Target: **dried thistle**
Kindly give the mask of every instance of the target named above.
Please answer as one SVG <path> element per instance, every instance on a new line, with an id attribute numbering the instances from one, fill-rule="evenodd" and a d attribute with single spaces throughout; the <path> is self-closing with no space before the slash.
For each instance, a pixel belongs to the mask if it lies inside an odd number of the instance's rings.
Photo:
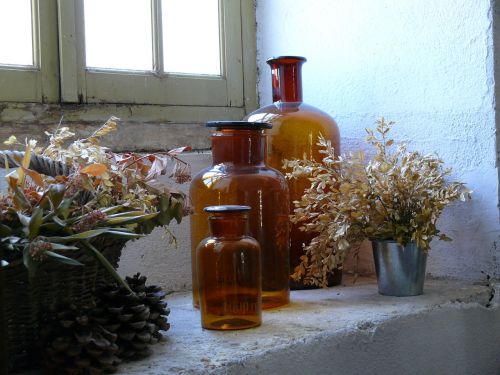
<path id="1" fill-rule="evenodd" d="M 305 190 L 302 199 L 296 202 L 292 222 L 302 224 L 299 229 L 318 234 L 310 243 L 305 246 L 301 264 L 294 270 L 293 279 L 304 279 L 305 283 L 325 286 L 327 273 L 342 264 L 348 250 L 359 245 L 365 239 L 396 240 L 401 246 L 414 241 L 423 251 L 429 251 L 431 239 L 436 236 L 442 240 L 451 240 L 437 229 L 436 222 L 442 211 L 447 205 L 458 199 L 465 201 L 471 193 L 462 182 L 447 182 L 452 170 L 443 168 L 443 161 L 435 155 L 425 155 L 407 150 L 404 144 L 394 145 L 394 141 L 386 136 L 395 122 L 386 122 L 382 117 L 377 123 L 377 130 L 367 129 L 367 143 L 375 148 L 375 157 L 365 162 L 364 152 L 349 153 L 336 158 L 331 143 L 320 135 L 318 144 L 324 157 L 320 163 L 313 160 L 286 160 L 283 167 L 291 169 L 286 178 L 294 178 L 307 175 L 312 185 Z"/>
<path id="2" fill-rule="evenodd" d="M 191 180 L 191 172 L 190 165 L 178 159 L 177 159 L 174 166 L 172 173 L 170 177 L 175 179 L 176 183 L 182 184 L 187 182 Z"/>
<path id="3" fill-rule="evenodd" d="M 79 233 L 87 231 L 92 229 L 96 227 L 96 226 L 107 218 L 106 214 L 99 210 L 95 210 L 90 212 L 81 218 L 81 220 L 76 223 L 72 228 L 74 232 Z"/>
<path id="4" fill-rule="evenodd" d="M 12 200 L 7 196 L 2 194 L 1 196 L 0 194 L 0 223 L 4 222 L 9 220 L 11 215 L 10 215 L 8 210 L 12 205 Z"/>
<path id="5" fill-rule="evenodd" d="M 84 189 L 83 179 L 81 174 L 79 173 L 71 173 L 73 174 L 69 175 L 65 182 L 65 184 L 67 188 L 65 192 L 65 196 L 67 197 L 71 197 L 75 195 Z"/>
<path id="6" fill-rule="evenodd" d="M 48 251 L 52 250 L 52 246 L 51 243 L 45 241 L 40 239 L 36 239 L 30 243 L 29 246 L 29 253 L 33 260 L 38 262 L 42 262 L 48 258 L 47 250 Z"/>

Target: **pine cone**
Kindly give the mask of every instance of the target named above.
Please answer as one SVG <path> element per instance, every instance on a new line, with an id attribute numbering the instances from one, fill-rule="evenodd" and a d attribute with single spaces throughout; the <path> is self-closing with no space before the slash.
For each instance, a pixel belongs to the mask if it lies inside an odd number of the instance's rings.
<path id="1" fill-rule="evenodd" d="M 155 330 L 152 336 L 158 340 L 162 340 L 164 338 L 159 330 L 166 331 L 170 328 L 170 324 L 168 322 L 168 315 L 170 314 L 170 310 L 166 301 L 164 301 L 166 294 L 162 289 L 162 288 L 156 285 L 145 285 L 147 278 L 138 273 L 132 277 L 126 277 L 126 281 L 132 289 L 150 309 L 150 316 L 148 320 L 149 323 L 155 324 Z"/>
<path id="2" fill-rule="evenodd" d="M 123 287 L 115 283 L 107 283 L 98 288 L 97 293 L 99 308 L 95 309 L 95 318 L 108 330 L 118 335 L 117 344 L 119 348 L 117 355 L 123 359 L 136 359 L 148 356 L 151 352 L 149 346 L 163 339 L 160 330 L 168 330 L 170 326 L 167 321 L 167 317 L 170 312 L 164 299 L 166 294 L 157 285 L 145 286 L 146 277 L 138 274 L 125 279 L 136 295 L 132 294 Z"/>
<path id="3" fill-rule="evenodd" d="M 121 361 L 116 355 L 118 348 L 116 343 L 117 335 L 102 327 L 92 315 L 93 308 L 88 307 L 78 308 L 74 305 L 64 306 L 54 314 L 54 321 L 48 325 L 42 334 L 43 350 L 43 357 L 42 362 L 49 372 L 55 374 L 65 374 L 76 375 L 83 374 L 96 375 L 115 372 Z"/>

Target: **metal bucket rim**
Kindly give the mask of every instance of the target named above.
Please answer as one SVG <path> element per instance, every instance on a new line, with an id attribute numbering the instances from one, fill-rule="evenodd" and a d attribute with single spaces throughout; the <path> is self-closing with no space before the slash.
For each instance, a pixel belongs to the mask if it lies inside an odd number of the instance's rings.
<path id="1" fill-rule="evenodd" d="M 369 238 L 369 239 L 371 242 L 388 243 L 394 243 L 401 247 L 412 246 L 414 246 L 420 249 L 420 247 L 416 245 L 416 242 L 414 241 L 410 241 L 407 243 L 406 244 L 402 245 L 397 242 L 397 240 L 391 239 L 382 240 L 382 239 Z"/>

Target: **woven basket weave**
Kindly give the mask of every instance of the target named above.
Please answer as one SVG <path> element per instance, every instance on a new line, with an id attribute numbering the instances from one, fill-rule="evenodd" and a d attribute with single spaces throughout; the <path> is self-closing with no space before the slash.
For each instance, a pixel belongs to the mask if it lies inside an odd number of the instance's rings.
<path id="1" fill-rule="evenodd" d="M 40 265 L 34 278 L 30 281 L 27 270 L 21 260 L 15 261 L 4 267 L 0 266 L 0 373 L 10 370 L 15 370 L 28 365 L 36 360 L 37 344 L 42 326 L 52 308 L 63 302 L 71 302 L 77 304 L 87 304 L 92 303 L 96 285 L 101 281 L 111 278 L 108 272 L 102 267 L 100 263 L 88 250 L 81 248 L 65 255 L 80 261 L 84 267 L 66 265 L 54 260 L 49 259 Z M 115 268 L 118 264 L 121 252 L 126 240 L 113 238 L 97 237 L 90 242 L 103 254 Z M 66 165 L 38 155 L 33 155 L 31 159 L 30 168 L 46 175 L 68 175 L 71 171 Z M 19 166 L 24 155 L 22 152 L 0 151 L 0 168 L 5 168 L 5 159 L 10 167 L 15 167 Z M 3 369 L 1 362 L 5 362 Z"/>
<path id="2" fill-rule="evenodd" d="M 66 175 L 70 174 L 71 168 L 65 164 L 60 162 L 56 162 L 49 158 L 39 155 L 34 154 L 31 157 L 29 168 L 38 172 L 49 176 Z M 4 150 L 0 152 L 0 168 L 6 168 L 6 160 L 10 168 L 11 168 L 20 166 L 24 157 L 24 152 L 14 151 L 8 151 Z"/>

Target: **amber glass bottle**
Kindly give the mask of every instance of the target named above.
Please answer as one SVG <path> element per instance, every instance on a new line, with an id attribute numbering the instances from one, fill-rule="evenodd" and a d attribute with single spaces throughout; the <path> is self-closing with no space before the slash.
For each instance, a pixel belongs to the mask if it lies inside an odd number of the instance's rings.
<path id="1" fill-rule="evenodd" d="M 190 217 L 191 225 L 193 292 L 193 306 L 199 306 L 198 286 L 195 251 L 197 244 L 208 235 L 207 214 L 202 208 L 213 205 L 249 205 L 252 209 L 249 215 L 249 223 L 250 235 L 260 243 L 262 254 L 262 304 L 264 309 L 281 306 L 289 303 L 289 196 L 287 183 L 283 175 L 275 169 L 267 167 L 264 161 L 265 137 L 262 130 L 271 126 L 266 123 L 251 123 L 244 121 L 224 121 L 220 122 L 209 122 L 206 126 L 215 128 L 212 138 L 212 149 L 213 165 L 199 172 L 191 181 L 190 192 L 193 213 Z"/>
<path id="2" fill-rule="evenodd" d="M 284 159 L 290 159 L 307 157 L 318 161 L 322 159 L 317 143 L 319 134 L 330 140 L 338 155 L 340 151 L 340 134 L 336 122 L 327 114 L 314 107 L 303 102 L 301 68 L 306 59 L 298 56 L 281 56 L 267 60 L 272 72 L 272 86 L 273 104 L 261 108 L 247 116 L 247 121 L 264 121 L 269 122 L 273 125 L 272 129 L 267 130 L 267 139 L 266 162 L 269 166 L 277 169 L 284 173 L 283 164 Z M 314 236 L 300 230 L 293 224 L 291 228 L 290 267 L 292 272 L 300 262 L 300 258 L 303 253 L 302 243 L 308 244 Z M 288 180 L 290 195 L 290 205 L 292 213 L 294 208 L 293 201 L 298 200 L 303 196 L 304 189 L 311 184 L 306 178 Z M 336 270 L 329 278 L 329 286 L 341 283 L 341 270 Z M 301 289 L 305 288 L 304 284 L 291 281 L 291 289 Z"/>
<path id="3" fill-rule="evenodd" d="M 209 206 L 203 210 L 209 214 L 209 220 L 210 237 L 201 241 L 196 250 L 196 258 L 202 327 L 207 329 L 228 330 L 241 329 L 255 327 L 261 324 L 261 252 L 259 244 L 256 240 L 248 236 L 248 217 L 250 206 L 226 205 L 224 206 Z"/>

